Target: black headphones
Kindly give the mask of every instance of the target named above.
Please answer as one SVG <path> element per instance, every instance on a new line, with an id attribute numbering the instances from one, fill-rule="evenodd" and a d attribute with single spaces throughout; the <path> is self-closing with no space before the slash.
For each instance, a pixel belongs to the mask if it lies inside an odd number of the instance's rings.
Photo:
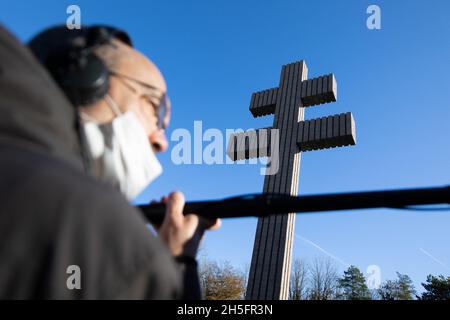
<path id="1" fill-rule="evenodd" d="M 85 28 L 69 30 L 66 26 L 59 26 L 50 28 L 40 33 L 31 40 L 28 45 L 34 54 L 38 59 L 47 69 L 57 83 L 67 96 L 74 106 L 78 106 L 93 103 L 104 97 L 109 88 L 110 73 L 105 63 L 91 50 L 96 46 L 110 43 L 112 39 L 117 39 L 132 47 L 131 40 L 127 33 L 121 30 L 108 26 L 97 25 Z"/>

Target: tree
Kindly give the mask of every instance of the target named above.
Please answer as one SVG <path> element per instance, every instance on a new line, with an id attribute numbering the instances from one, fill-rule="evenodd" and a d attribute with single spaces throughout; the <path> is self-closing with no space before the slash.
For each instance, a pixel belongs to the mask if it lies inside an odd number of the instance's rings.
<path id="1" fill-rule="evenodd" d="M 371 295 L 365 282 L 365 278 L 361 271 L 355 266 L 351 266 L 344 272 L 344 276 L 339 280 L 339 287 L 343 290 L 342 298 L 346 300 L 357 300 L 370 299 Z"/>
<path id="2" fill-rule="evenodd" d="M 220 265 L 216 262 L 206 260 L 201 263 L 199 272 L 200 276 L 200 280 L 204 297 L 207 300 L 235 300 L 244 298 L 245 290 L 245 277 L 243 273 L 233 268 L 229 262 L 225 262 Z"/>
<path id="3" fill-rule="evenodd" d="M 426 283 L 422 283 L 422 285 L 426 291 L 422 293 L 421 300 L 450 300 L 450 277 L 445 278 L 442 274 L 436 277 L 428 274 L 427 278 Z"/>
<path id="4" fill-rule="evenodd" d="M 289 299 L 294 300 L 306 300 L 308 297 L 307 283 L 308 269 L 307 264 L 302 260 L 297 258 L 294 262 L 292 268 L 291 276 L 290 285 Z"/>
<path id="5" fill-rule="evenodd" d="M 398 272 L 397 271 L 398 283 L 398 288 L 399 286 L 398 292 L 398 296 L 399 300 L 413 300 L 416 295 L 416 291 L 414 287 L 413 283 L 411 279 L 407 274 L 403 275 Z"/>
<path id="6" fill-rule="evenodd" d="M 327 300 L 336 299 L 337 296 L 338 282 L 337 270 L 335 264 L 329 259 L 315 259 L 310 269 L 310 276 L 311 274 L 310 282 L 309 299 L 314 300 Z"/>
<path id="7" fill-rule="evenodd" d="M 397 300 L 396 297 L 398 296 L 397 293 L 397 284 L 395 280 L 388 280 L 382 284 L 378 290 L 378 294 L 379 294 L 381 300 Z"/>
<path id="8" fill-rule="evenodd" d="M 378 290 L 379 297 L 383 300 L 413 300 L 416 293 L 416 291 L 413 285 L 412 281 L 409 276 L 401 274 L 397 271 L 397 280 L 388 280 L 382 284 L 382 285 Z"/>

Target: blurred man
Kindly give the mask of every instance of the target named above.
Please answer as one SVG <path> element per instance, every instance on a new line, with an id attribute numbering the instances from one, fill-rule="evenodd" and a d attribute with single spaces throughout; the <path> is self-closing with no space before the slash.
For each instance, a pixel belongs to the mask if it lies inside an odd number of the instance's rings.
<path id="1" fill-rule="evenodd" d="M 0 164 L 2 179 L 0 183 L 1 218 L 0 229 L 0 298 L 153 298 L 157 299 L 200 298 L 200 292 L 195 257 L 199 243 L 206 229 L 218 227 L 219 221 L 204 221 L 195 215 L 182 216 L 184 201 L 182 193 L 176 192 L 162 199 L 167 203 L 166 217 L 155 238 L 149 233 L 141 216 L 118 191 L 130 199 L 138 193 L 162 171 L 154 153 L 168 149 L 163 129 L 168 125 L 170 106 L 166 93 L 166 86 L 160 71 L 143 55 L 131 48 L 131 42 L 126 34 L 111 28 L 98 28 L 70 31 L 63 28 L 53 28 L 38 35 L 30 44 L 37 57 L 48 69 L 66 96 L 61 94 L 48 74 L 38 66 L 33 56 L 1 27 L 0 35 Z M 80 270 L 80 286 L 70 286 L 71 277 L 70 270 Z M 78 121 L 78 111 L 83 121 Z"/>

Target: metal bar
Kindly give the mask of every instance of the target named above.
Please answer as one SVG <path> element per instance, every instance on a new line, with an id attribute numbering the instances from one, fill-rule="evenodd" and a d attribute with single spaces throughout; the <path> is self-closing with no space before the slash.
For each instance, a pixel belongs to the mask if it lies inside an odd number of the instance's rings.
<path id="1" fill-rule="evenodd" d="M 277 194 L 262 194 L 234 197 L 221 200 L 187 202 L 183 210 L 184 214 L 195 213 L 203 217 L 211 219 L 219 218 L 258 217 L 263 217 L 275 214 L 283 214 L 291 212 L 301 213 L 329 211 L 350 210 L 376 208 L 402 208 L 410 206 L 440 204 L 450 204 L 450 185 L 442 187 L 423 188 L 346 193 L 327 194 L 303 196 L 296 197 Z M 165 204 L 160 203 L 137 206 L 149 221 L 157 224 L 163 221 L 165 210 Z"/>

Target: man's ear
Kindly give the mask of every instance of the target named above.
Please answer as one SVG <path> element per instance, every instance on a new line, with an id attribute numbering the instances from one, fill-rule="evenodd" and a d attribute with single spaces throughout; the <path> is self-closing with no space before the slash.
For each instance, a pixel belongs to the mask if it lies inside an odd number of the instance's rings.
<path id="1" fill-rule="evenodd" d="M 115 116 L 111 109 L 105 101 L 105 99 L 103 98 L 91 104 L 80 106 L 78 106 L 78 113 L 81 119 L 85 121 L 90 121 L 94 122 L 103 123 L 111 121 Z"/>
<path id="2" fill-rule="evenodd" d="M 85 122 L 97 122 L 97 120 L 89 114 L 89 107 L 83 106 L 85 107 L 77 107 L 78 117 L 81 124 Z"/>

